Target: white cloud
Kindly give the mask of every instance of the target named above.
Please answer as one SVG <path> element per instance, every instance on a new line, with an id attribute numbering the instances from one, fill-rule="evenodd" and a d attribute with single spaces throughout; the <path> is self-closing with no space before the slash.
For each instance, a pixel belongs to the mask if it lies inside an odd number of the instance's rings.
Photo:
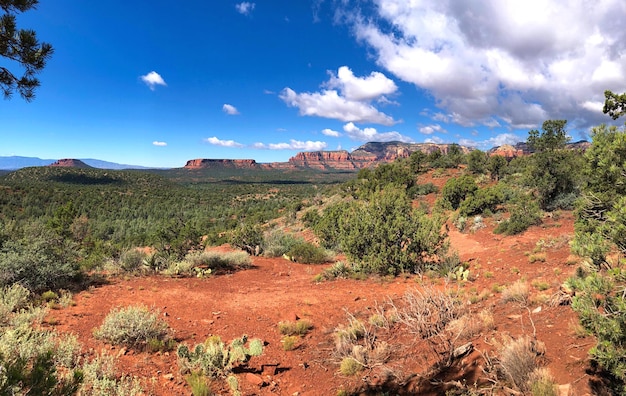
<path id="1" fill-rule="evenodd" d="M 414 141 L 412 138 L 402 135 L 396 131 L 379 133 L 375 128 L 369 128 L 359 129 L 353 122 L 349 122 L 342 127 L 351 140 L 369 142 L 383 142 L 398 141 L 410 143 Z"/>
<path id="2" fill-rule="evenodd" d="M 271 143 L 267 144 L 263 143 L 254 143 L 252 147 L 258 149 L 281 150 L 293 150 L 314 151 L 318 151 L 323 150 L 327 147 L 327 143 L 319 141 L 299 141 L 292 139 L 287 143 Z"/>
<path id="3" fill-rule="evenodd" d="M 218 146 L 225 147 L 240 148 L 245 146 L 233 140 L 222 140 L 216 137 L 212 137 L 205 139 L 205 141 L 210 144 Z"/>
<path id="4" fill-rule="evenodd" d="M 157 72 L 153 71 L 152 71 L 148 73 L 148 74 L 140 76 L 141 80 L 152 90 L 156 90 L 155 89 L 157 85 L 167 86 L 167 85 L 163 78 Z"/>
<path id="5" fill-rule="evenodd" d="M 222 108 L 222 109 L 226 114 L 231 115 L 238 115 L 240 114 L 236 107 L 233 106 L 229 104 L 224 104 Z"/>
<path id="6" fill-rule="evenodd" d="M 441 138 L 437 136 L 433 136 L 424 140 L 425 143 L 431 143 L 440 144 L 444 143 L 444 140 Z"/>
<path id="7" fill-rule="evenodd" d="M 510 133 L 504 133 L 488 139 L 479 145 L 490 148 L 492 147 L 501 146 L 506 144 L 510 145 L 514 145 L 519 142 L 525 141 L 526 139 L 520 137 L 514 134 Z"/>
<path id="8" fill-rule="evenodd" d="M 349 100 L 362 101 L 368 101 L 396 92 L 398 88 L 394 82 L 383 74 L 379 72 L 372 72 L 368 77 L 356 77 L 353 73 L 351 69 L 346 66 L 339 67 L 337 75 L 331 74 L 331 79 L 324 85 L 330 88 L 335 88 L 339 89 L 344 97 Z"/>
<path id="9" fill-rule="evenodd" d="M 437 132 L 447 132 L 438 124 L 433 124 L 431 125 L 423 126 L 419 128 L 419 133 L 430 135 Z"/>
<path id="10" fill-rule="evenodd" d="M 236 10 L 240 13 L 244 15 L 249 15 L 254 9 L 256 5 L 255 3 L 249 2 L 242 2 L 235 5 Z"/>
<path id="11" fill-rule="evenodd" d="M 359 0 L 342 0 L 337 11 L 338 18 L 352 25 L 356 37 L 370 48 L 378 65 L 398 78 L 428 92 L 450 120 L 463 126 L 494 125 L 494 116 L 512 128 L 535 127 L 547 119 L 567 119 L 581 128 L 609 120 L 591 104 L 602 102 L 605 88 L 619 93 L 626 91 L 626 10 L 623 0 L 604 0 L 596 2 L 581 0 L 530 0 L 440 1 L 372 0 L 373 8 L 363 7 Z M 359 14 L 358 9 L 373 9 L 374 15 Z"/>
<path id="12" fill-rule="evenodd" d="M 166 142 L 158 141 L 153 141 L 153 143 L 152 143 L 154 146 L 158 146 L 162 147 L 167 146 L 167 143 Z"/>
<path id="13" fill-rule="evenodd" d="M 322 134 L 327 135 L 325 136 L 337 137 L 341 136 L 340 132 L 327 128 L 323 130 L 322 129 Z"/>
<path id="14" fill-rule="evenodd" d="M 340 120 L 344 122 L 352 122 L 373 123 L 385 125 L 391 125 L 395 124 L 394 119 L 388 115 L 381 112 L 368 103 L 350 100 L 340 96 L 336 90 L 323 90 L 322 92 L 308 93 L 297 93 L 290 88 L 286 88 L 280 93 L 280 97 L 287 105 L 298 108 L 300 115 L 315 116 Z"/>

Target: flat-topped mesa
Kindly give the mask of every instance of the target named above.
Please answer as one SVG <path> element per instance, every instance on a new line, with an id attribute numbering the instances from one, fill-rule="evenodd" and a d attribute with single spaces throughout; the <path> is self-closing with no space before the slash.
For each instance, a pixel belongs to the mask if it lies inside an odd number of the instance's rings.
<path id="1" fill-rule="evenodd" d="M 338 169 L 355 169 L 359 167 L 354 162 L 350 154 L 344 150 L 339 150 L 337 151 L 323 151 L 301 152 L 290 158 L 288 162 L 291 165 L 297 167 L 304 167 L 316 169 L 325 169 L 329 168 Z"/>
<path id="2" fill-rule="evenodd" d="M 51 167 L 62 167 L 83 168 L 90 168 L 92 167 L 88 165 L 82 161 L 77 159 L 60 159 L 49 165 Z"/>
<path id="3" fill-rule="evenodd" d="M 251 169 L 259 167 L 255 160 L 251 159 L 194 159 L 192 160 L 188 160 L 184 168 L 189 169 L 223 168 L 232 168 Z"/>

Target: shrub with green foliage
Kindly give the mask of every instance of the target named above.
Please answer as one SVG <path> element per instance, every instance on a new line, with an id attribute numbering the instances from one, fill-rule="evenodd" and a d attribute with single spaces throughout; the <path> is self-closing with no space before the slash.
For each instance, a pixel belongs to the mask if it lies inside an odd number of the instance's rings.
<path id="1" fill-rule="evenodd" d="M 263 246 L 264 238 L 261 226 L 252 224 L 246 222 L 237 227 L 232 234 L 230 241 L 231 245 L 243 250 L 252 255 L 257 255 L 261 253 L 261 247 Z"/>
<path id="2" fill-rule="evenodd" d="M 0 252 L 0 287 L 18 283 L 34 292 L 67 288 L 73 284 L 81 274 L 76 253 L 71 243 L 52 231 L 37 224 L 31 224 L 24 232 L 20 239 L 7 240 L 2 244 Z"/>
<path id="3" fill-rule="evenodd" d="M 464 175 L 454 178 L 450 178 L 445 184 L 442 190 L 442 201 L 445 207 L 448 207 L 455 210 L 459 208 L 461 202 L 474 193 L 478 188 L 474 180 L 474 177 L 470 175 Z"/>
<path id="4" fill-rule="evenodd" d="M 541 211 L 537 202 L 531 197 L 523 193 L 518 193 L 516 197 L 511 200 L 507 205 L 510 215 L 509 219 L 503 221 L 494 229 L 494 233 L 498 234 L 513 235 L 518 234 L 528 229 L 530 226 L 537 225 L 541 222 Z"/>
<path id="5" fill-rule="evenodd" d="M 295 247 L 295 246 L 304 242 L 303 238 L 297 236 L 293 234 L 287 233 L 280 230 L 273 230 L 265 235 L 262 248 L 264 256 L 271 257 L 280 257 L 286 254 Z M 317 212 L 310 210 L 304 214 L 311 216 L 314 212 L 318 219 L 319 217 Z M 309 222 L 309 227 L 311 226 Z"/>
<path id="6" fill-rule="evenodd" d="M 342 250 L 353 264 L 354 271 L 386 275 L 393 275 L 405 272 L 419 272 L 429 265 L 434 265 L 446 255 L 447 249 L 446 235 L 441 233 L 444 218 L 438 215 L 429 216 L 418 209 L 412 208 L 411 202 L 402 189 L 389 188 L 370 196 L 368 201 L 363 200 L 341 205 L 329 211 L 337 217 L 328 222 L 337 225 L 330 233 L 318 235 L 323 244 L 328 235 L 332 235 Z"/>
<path id="7" fill-rule="evenodd" d="M 479 150 L 472 150 L 467 156 L 467 162 L 468 166 L 467 168 L 471 173 L 476 174 L 480 174 L 485 173 L 488 159 L 488 155 L 484 152 Z"/>
<path id="8" fill-rule="evenodd" d="M 332 258 L 326 250 L 311 243 L 303 241 L 293 246 L 286 254 L 290 259 L 298 263 L 307 264 L 321 264 L 329 262 Z"/>
<path id="9" fill-rule="evenodd" d="M 505 202 L 507 198 L 507 194 L 506 187 L 501 183 L 473 191 L 474 193 L 466 197 L 466 199 L 462 201 L 459 207 L 459 212 L 460 216 L 471 216 L 481 214 L 488 210 L 492 212 L 496 211 L 497 206 Z"/>
<path id="10" fill-rule="evenodd" d="M 151 310 L 144 306 L 130 306 L 123 308 L 113 308 L 105 318 L 103 324 L 98 328 L 94 330 L 94 336 L 115 345 L 122 345 L 134 348 L 145 348 L 151 340 L 156 340 L 167 342 L 171 337 L 171 332 L 167 323 L 161 319 L 158 310 Z"/>
<path id="11" fill-rule="evenodd" d="M 582 278 L 573 278 L 568 281 L 576 292 L 572 302 L 572 308 L 578 313 L 582 326 L 597 338 L 597 343 L 589 352 L 594 360 L 611 375 L 611 385 L 616 394 L 624 394 L 626 390 L 626 297 L 623 292 L 626 285 L 626 273 L 616 268 L 608 274 L 592 273 Z"/>

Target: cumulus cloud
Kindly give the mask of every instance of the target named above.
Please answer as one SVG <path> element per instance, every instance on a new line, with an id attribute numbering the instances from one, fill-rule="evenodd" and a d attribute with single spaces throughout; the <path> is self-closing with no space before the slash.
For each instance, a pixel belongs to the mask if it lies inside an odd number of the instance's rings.
<path id="1" fill-rule="evenodd" d="M 244 145 L 233 140 L 222 140 L 216 137 L 212 137 L 205 139 L 205 143 L 206 142 L 210 144 L 218 146 L 225 147 L 239 148 L 244 147 Z"/>
<path id="2" fill-rule="evenodd" d="M 297 93 L 289 88 L 285 88 L 280 94 L 280 98 L 289 106 L 298 108 L 300 115 L 315 116 L 339 120 L 345 122 L 354 122 L 373 123 L 385 125 L 391 125 L 395 124 L 394 119 L 388 115 L 381 112 L 369 103 L 345 99 L 347 98 L 340 96 L 336 90 L 323 90 L 322 92 L 306 93 Z"/>
<path id="3" fill-rule="evenodd" d="M 337 137 L 341 136 L 340 132 L 327 128 L 323 130 L 322 129 L 322 134 L 327 135 L 325 136 Z"/>
<path id="4" fill-rule="evenodd" d="M 440 144 L 444 143 L 444 140 L 441 138 L 437 136 L 433 136 L 424 140 L 425 143 L 431 143 Z"/>
<path id="5" fill-rule="evenodd" d="M 387 99 L 384 95 L 395 93 L 398 89 L 394 82 L 379 72 L 373 72 L 367 77 L 356 77 L 348 66 L 341 66 L 336 75 L 329 71 L 330 79 L 322 84 L 323 89 L 319 92 L 308 93 L 310 92 L 297 93 L 289 87 L 283 89 L 279 96 L 287 105 L 298 108 L 300 115 L 325 117 L 346 122 L 374 123 L 384 125 L 392 125 L 397 122 L 390 116 L 378 110 L 370 103 L 375 100 L 381 104 L 387 104 L 396 103 Z"/>
<path id="6" fill-rule="evenodd" d="M 566 119 L 582 127 L 608 120 L 593 103 L 603 102 L 604 89 L 620 92 L 626 91 L 626 30 L 623 22 L 626 18 L 626 7 L 623 0 L 605 0 L 598 2 L 576 0 L 564 3 L 560 0 L 504 1 L 496 0 L 474 1 L 442 1 L 370 0 L 374 7 L 363 7 L 359 0 L 343 0 L 337 12 L 338 18 L 351 25 L 356 37 L 370 48 L 378 65 L 400 79 L 428 92 L 451 121 L 465 126 L 494 125 L 494 116 L 511 128 L 535 127 L 547 119 Z M 355 13 L 355 9 L 371 9 L 375 15 Z"/>
<path id="7" fill-rule="evenodd" d="M 336 75 L 332 73 L 330 79 L 325 85 L 329 88 L 335 88 L 339 89 L 344 97 L 349 100 L 364 101 L 370 101 L 385 95 L 391 94 L 397 91 L 397 87 L 394 81 L 388 78 L 383 74 L 379 72 L 372 72 L 368 77 L 356 77 L 353 73 L 351 69 L 346 66 L 341 66 Z"/>
<path id="8" fill-rule="evenodd" d="M 233 106 L 229 104 L 224 104 L 222 108 L 222 109 L 226 114 L 231 115 L 238 115 L 240 114 L 236 107 Z"/>
<path id="9" fill-rule="evenodd" d="M 236 10 L 240 13 L 244 15 L 249 15 L 254 9 L 256 5 L 255 3 L 249 2 L 242 2 L 235 5 Z"/>
<path id="10" fill-rule="evenodd" d="M 263 143 L 254 143 L 253 147 L 258 149 L 281 150 L 292 150 L 315 151 L 323 150 L 327 147 L 327 143 L 319 141 L 300 141 L 292 139 L 287 143 L 271 143 L 267 144 Z"/>
<path id="11" fill-rule="evenodd" d="M 488 139 L 481 143 L 481 146 L 488 147 L 488 148 L 505 145 L 506 144 L 510 145 L 514 145 L 519 142 L 527 140 L 511 133 L 504 133 Z"/>
<path id="12" fill-rule="evenodd" d="M 152 71 L 148 73 L 148 74 L 140 76 L 140 78 L 151 90 L 155 90 L 156 86 L 158 85 L 167 86 L 166 82 L 164 80 L 161 75 L 154 71 Z"/>
<path id="13" fill-rule="evenodd" d="M 167 143 L 166 142 L 158 141 L 153 141 L 152 145 L 153 144 L 155 146 L 164 147 L 162 146 L 167 146 Z"/>
<path id="14" fill-rule="evenodd" d="M 418 128 L 419 132 L 423 134 L 430 135 L 437 132 L 445 132 L 447 131 L 440 126 L 442 125 L 436 124 L 431 124 L 433 125 L 429 125 L 423 126 Z"/>
<path id="15" fill-rule="evenodd" d="M 368 142 L 384 142 L 397 141 L 409 143 L 415 141 L 411 138 L 403 135 L 395 131 L 389 132 L 379 132 L 374 128 L 369 127 L 361 129 L 351 122 L 349 122 L 342 127 L 350 139 L 357 141 Z"/>

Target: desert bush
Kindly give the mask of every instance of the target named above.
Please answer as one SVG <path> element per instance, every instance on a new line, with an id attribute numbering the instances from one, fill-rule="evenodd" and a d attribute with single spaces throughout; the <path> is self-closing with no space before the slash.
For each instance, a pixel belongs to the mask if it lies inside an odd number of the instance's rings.
<path id="1" fill-rule="evenodd" d="M 115 345 L 122 345 L 135 348 L 141 348 L 146 347 L 149 341 L 154 339 L 166 342 L 171 338 L 171 332 L 166 322 L 161 319 L 159 310 L 151 310 L 144 306 L 130 306 L 125 308 L 113 308 L 105 318 L 103 324 L 98 328 L 94 330 L 94 336 Z"/>
<path id="2" fill-rule="evenodd" d="M 589 332 L 595 336 L 597 340 L 596 344 L 589 352 L 593 360 L 611 375 L 611 387 L 616 393 L 623 394 L 626 390 L 626 303 L 624 273 L 617 268 L 606 275 L 594 272 L 581 278 L 573 278 L 567 281 L 577 291 L 572 301 L 572 308 L 578 313 L 582 326 Z"/>
<path id="3" fill-rule="evenodd" d="M 538 355 L 543 353 L 543 345 L 527 336 L 509 340 L 503 345 L 499 354 L 499 366 L 501 371 L 501 375 L 511 384 L 521 391 L 526 392 L 530 390 L 530 380 L 538 365 L 537 359 Z"/>
<path id="4" fill-rule="evenodd" d="M 320 274 L 320 278 L 323 279 L 330 280 L 340 278 L 349 278 L 353 275 L 354 271 L 351 265 L 342 261 L 338 261 L 326 269 Z"/>
<path id="5" fill-rule="evenodd" d="M 413 186 L 407 190 L 407 195 L 412 198 L 419 196 L 427 195 L 433 193 L 437 193 L 440 189 L 432 183 L 430 181 L 429 183 L 417 184 Z"/>
<path id="6" fill-rule="evenodd" d="M 321 264 L 329 262 L 332 259 L 330 255 L 325 249 L 308 242 L 301 242 L 294 245 L 286 254 L 289 257 L 296 262 L 304 264 Z"/>
<path id="7" fill-rule="evenodd" d="M 377 339 L 374 329 L 370 326 L 366 325 L 363 321 L 356 319 L 353 315 L 348 314 L 348 325 L 341 325 L 334 331 L 335 345 L 335 355 L 338 359 L 340 367 L 340 371 L 343 375 L 350 376 L 355 374 L 367 368 L 372 368 L 383 364 L 388 361 L 392 352 L 392 348 L 387 342 Z"/>
<path id="8" fill-rule="evenodd" d="M 29 301 L 30 291 L 19 284 L 13 284 L 13 285 L 0 288 L 0 327 L 8 324 L 13 312 L 15 312 L 26 307 Z"/>
<path id="9" fill-rule="evenodd" d="M 304 242 L 302 238 L 292 234 L 285 233 L 279 230 L 273 230 L 264 236 L 264 242 L 262 248 L 264 256 L 271 257 L 280 257 L 287 253 L 297 245 Z"/>
<path id="10" fill-rule="evenodd" d="M 481 214 L 487 211 L 495 212 L 497 206 L 505 202 L 507 198 L 508 193 L 504 184 L 499 183 L 495 185 L 475 190 L 462 201 L 459 206 L 459 212 L 461 216 L 469 216 Z"/>
<path id="11" fill-rule="evenodd" d="M 34 292 L 39 292 L 70 287 L 81 275 L 76 254 L 71 244 L 49 230 L 34 225 L 23 239 L 5 241 L 0 252 L 0 287 L 7 286 L 17 283 Z"/>
<path id="12" fill-rule="evenodd" d="M 257 255 L 262 253 L 261 250 L 264 240 L 263 231 L 260 226 L 246 222 L 244 222 L 237 227 L 233 232 L 230 241 L 231 245 L 247 252 L 252 255 Z"/>
<path id="13" fill-rule="evenodd" d="M 120 257 L 120 266 L 124 271 L 129 272 L 133 272 L 137 271 L 141 269 L 145 260 L 147 259 L 148 255 L 144 252 L 138 249 L 134 248 L 133 249 L 129 249 L 122 253 Z"/>
<path id="14" fill-rule="evenodd" d="M 116 372 L 114 358 L 103 352 L 82 366 L 83 380 L 79 390 L 79 395 L 90 396 L 107 396 L 111 395 L 130 396 L 139 396 L 145 394 L 138 379 L 127 375 L 120 375 Z"/>
<path id="15" fill-rule="evenodd" d="M 216 378 L 220 377 L 224 378 L 230 374 L 236 364 L 241 365 L 246 364 L 251 357 L 261 355 L 263 351 L 263 342 L 258 339 L 249 340 L 245 335 L 240 338 L 235 339 L 227 346 L 220 338 L 216 336 L 208 338 L 204 343 L 198 344 L 192 350 L 185 344 L 180 344 L 177 351 L 179 367 L 182 373 L 187 373 L 198 371 L 210 378 Z"/>
<path id="16" fill-rule="evenodd" d="M 190 387 L 192 391 L 192 396 L 211 396 L 211 393 L 207 378 L 199 372 L 194 372 L 185 377 L 187 383 Z"/>
<path id="17" fill-rule="evenodd" d="M 233 270 L 250 267 L 251 261 L 250 256 L 247 252 L 238 251 L 236 252 L 228 252 L 224 253 L 218 252 L 201 252 L 188 254 L 185 258 L 185 260 L 190 262 L 193 267 L 204 267 L 215 271 L 218 270 Z"/>
<path id="18" fill-rule="evenodd" d="M 300 341 L 300 337 L 296 335 L 284 335 L 281 339 L 281 343 L 283 350 L 288 351 L 289 351 L 293 350 L 297 348 Z"/>
<path id="19" fill-rule="evenodd" d="M 294 322 L 286 321 L 280 322 L 278 326 L 279 330 L 281 334 L 290 336 L 291 335 L 297 335 L 302 336 L 308 333 L 313 327 L 312 323 L 306 320 L 298 320 Z"/>
<path id="20" fill-rule="evenodd" d="M 516 302 L 523 305 L 527 305 L 530 293 L 530 289 L 528 283 L 522 280 L 519 280 L 514 283 L 503 290 L 501 298 L 503 302 Z"/>
<path id="21" fill-rule="evenodd" d="M 454 178 L 450 178 L 445 184 L 442 190 L 442 201 L 445 207 L 448 207 L 455 210 L 459 208 L 461 202 L 474 193 L 478 188 L 472 176 L 468 175 L 465 175 Z"/>
<path id="22" fill-rule="evenodd" d="M 341 249 L 352 263 L 355 271 L 369 274 L 392 275 L 410 272 L 421 272 L 429 265 L 437 265 L 447 252 L 448 245 L 445 234 L 441 231 L 444 218 L 437 215 L 429 216 L 418 209 L 413 209 L 404 191 L 395 189 L 386 189 L 371 196 L 369 201 L 355 202 L 345 208 L 339 220 L 340 227 L 338 238 Z"/>
<path id="23" fill-rule="evenodd" d="M 493 232 L 497 234 L 513 235 L 521 233 L 533 225 L 538 225 L 541 221 L 541 214 L 538 203 L 531 198 L 531 197 L 524 194 L 519 194 L 518 196 L 509 202 L 508 207 L 510 214 L 510 218 L 500 223 Z"/>
<path id="24" fill-rule="evenodd" d="M 535 369 L 529 376 L 528 385 L 530 392 L 533 396 L 558 396 L 559 394 L 557 385 L 554 379 L 547 368 L 540 367 Z"/>

